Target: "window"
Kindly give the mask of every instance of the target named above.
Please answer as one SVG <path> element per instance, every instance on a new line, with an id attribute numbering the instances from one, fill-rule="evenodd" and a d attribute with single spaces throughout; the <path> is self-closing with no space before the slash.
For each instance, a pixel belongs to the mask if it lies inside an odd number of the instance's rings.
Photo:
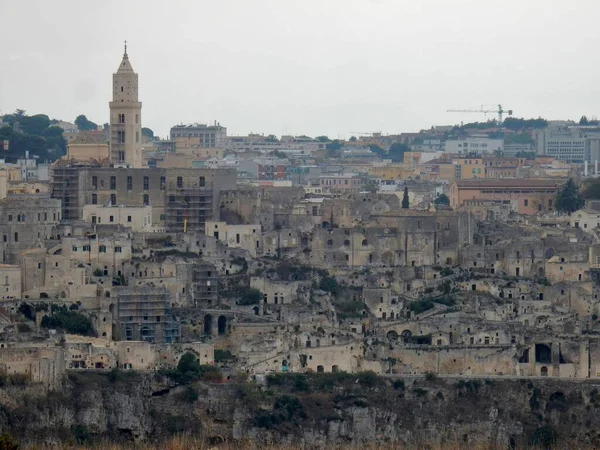
<path id="1" fill-rule="evenodd" d="M 13 217 L 10 213 L 8 216 L 8 221 L 11 222 L 12 222 Z"/>
<path id="2" fill-rule="evenodd" d="M 18 232 L 15 232 L 14 235 L 14 242 L 18 242 L 18 236 L 19 238 Z"/>
<path id="3" fill-rule="evenodd" d="M 528 199 L 524 199 L 524 206 L 528 206 Z"/>
<path id="4" fill-rule="evenodd" d="M 111 176 L 110 179 L 110 189 L 112 190 L 116 190 L 116 176 Z"/>
<path id="5" fill-rule="evenodd" d="M 139 114 L 136 114 L 135 119 L 135 123 L 138 124 L 139 122 Z"/>
<path id="6" fill-rule="evenodd" d="M 127 218 L 127 222 L 130 222 L 128 223 L 132 222 L 132 216 L 128 216 Z"/>
<path id="7" fill-rule="evenodd" d="M 78 247 L 76 246 L 72 246 L 72 250 L 73 252 L 77 252 L 78 251 Z"/>
<path id="8" fill-rule="evenodd" d="M 117 205 L 117 201 L 116 194 L 111 194 L 110 199 L 111 206 L 112 205 Z"/>
<path id="9" fill-rule="evenodd" d="M 91 250 L 91 246 L 89 245 L 84 245 L 82 248 L 82 250 L 85 252 L 86 251 L 90 252 Z"/>
<path id="10" fill-rule="evenodd" d="M 172 193 L 169 197 L 169 203 L 175 203 L 175 197 Z"/>
<path id="11" fill-rule="evenodd" d="M 166 220 L 165 219 L 165 214 L 160 214 L 159 220 L 162 221 Z"/>
<path id="12" fill-rule="evenodd" d="M 109 222 L 113 223 L 114 221 L 114 216 L 110 215 L 112 216 L 109 216 Z"/>
<path id="13" fill-rule="evenodd" d="M 118 143 L 123 144 L 125 143 L 125 131 L 118 131 Z"/>
<path id="14" fill-rule="evenodd" d="M 119 114 L 118 116 L 118 120 L 119 124 L 124 124 L 125 122 L 125 114 Z M 121 87 L 122 92 L 123 91 L 123 87 Z"/>
<path id="15" fill-rule="evenodd" d="M 144 194 L 143 199 L 143 204 L 146 206 L 150 205 L 149 204 L 149 196 L 148 194 Z"/>
<path id="16" fill-rule="evenodd" d="M 161 176 L 160 179 L 160 190 L 165 190 L 166 178 L 163 176 Z"/>
<path id="17" fill-rule="evenodd" d="M 182 188 L 183 186 L 183 180 L 181 176 L 180 176 L 178 177 L 177 178 L 177 188 Z"/>
<path id="18" fill-rule="evenodd" d="M 97 204 L 97 194 L 92 194 L 91 199 L 91 203 L 93 204 Z"/>
<path id="19" fill-rule="evenodd" d="M 136 143 L 139 143 L 139 131 L 136 131 Z"/>
<path id="20" fill-rule="evenodd" d="M 133 184 L 132 180 L 132 176 L 127 176 L 127 190 L 132 190 L 132 184 Z"/>
<path id="21" fill-rule="evenodd" d="M 102 253 L 106 253 L 107 249 L 105 245 L 100 245 L 99 248 L 99 252 Z"/>
<path id="22" fill-rule="evenodd" d="M 95 189 L 97 189 L 97 176 L 92 176 L 92 187 Z"/>
<path id="23" fill-rule="evenodd" d="M 149 178 L 148 176 L 144 176 L 143 179 L 143 189 L 145 190 L 149 190 Z"/>
<path id="24" fill-rule="evenodd" d="M 122 253 L 122 247 L 120 246 L 116 246 L 114 250 L 115 250 L 115 253 Z"/>
<path id="25" fill-rule="evenodd" d="M 199 187 L 205 187 L 206 183 L 205 178 L 206 177 L 202 176 L 200 177 L 199 178 Z"/>

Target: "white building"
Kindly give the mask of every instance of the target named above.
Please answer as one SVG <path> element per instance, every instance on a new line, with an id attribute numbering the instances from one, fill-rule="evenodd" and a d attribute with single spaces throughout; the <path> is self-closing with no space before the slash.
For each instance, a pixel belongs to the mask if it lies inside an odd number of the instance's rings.
<path id="1" fill-rule="evenodd" d="M 448 140 L 445 143 L 445 153 L 462 154 L 474 153 L 481 154 L 491 154 L 497 151 L 503 151 L 504 142 L 503 139 L 492 139 L 485 137 L 467 137 L 466 139 Z"/>

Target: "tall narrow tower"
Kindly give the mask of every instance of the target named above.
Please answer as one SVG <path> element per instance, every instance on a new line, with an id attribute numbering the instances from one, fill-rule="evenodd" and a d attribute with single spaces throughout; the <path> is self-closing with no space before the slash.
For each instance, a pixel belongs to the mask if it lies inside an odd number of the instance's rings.
<path id="1" fill-rule="evenodd" d="M 122 61 L 116 73 L 113 74 L 113 100 L 109 103 L 110 113 L 110 154 L 111 162 L 115 165 L 124 165 L 134 168 L 142 168 L 142 157 L 141 144 L 142 140 L 141 121 L 141 111 L 142 103 L 138 101 L 138 76 L 134 71 L 128 57 L 126 40 L 125 49 Z"/>

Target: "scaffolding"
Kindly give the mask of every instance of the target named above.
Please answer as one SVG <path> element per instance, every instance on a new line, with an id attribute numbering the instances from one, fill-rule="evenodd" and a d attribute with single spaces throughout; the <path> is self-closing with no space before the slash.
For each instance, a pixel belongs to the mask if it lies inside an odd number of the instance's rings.
<path id="1" fill-rule="evenodd" d="M 205 232 L 205 222 L 213 220 L 213 190 L 209 187 L 200 186 L 196 185 L 184 187 L 182 183 L 168 183 L 166 186 L 165 209 L 165 225 L 167 232 Z"/>
<path id="2" fill-rule="evenodd" d="M 78 208 L 79 178 L 81 169 L 76 167 L 60 167 L 53 170 L 51 197 L 62 200 L 62 216 L 63 220 L 73 220 L 78 219 Z"/>
<path id="3" fill-rule="evenodd" d="M 118 293 L 118 316 L 120 336 L 122 340 L 145 341 L 155 343 L 168 343 L 179 342 L 181 335 L 180 325 L 175 319 L 169 303 L 169 294 L 166 289 L 153 287 L 138 287 Z"/>
<path id="4" fill-rule="evenodd" d="M 195 307 L 214 307 L 218 302 L 218 281 L 216 269 L 212 264 L 201 263 L 194 266 L 192 275 L 193 289 L 193 302 Z"/>

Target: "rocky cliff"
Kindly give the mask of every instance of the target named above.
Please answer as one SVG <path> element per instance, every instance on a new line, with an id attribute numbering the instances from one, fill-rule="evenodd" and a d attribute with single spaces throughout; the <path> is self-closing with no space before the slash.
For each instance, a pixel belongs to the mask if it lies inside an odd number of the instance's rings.
<path id="1" fill-rule="evenodd" d="M 125 441 L 162 439 L 181 432 L 199 436 L 212 443 L 249 438 L 261 442 L 302 442 L 321 449 L 333 443 L 403 443 L 407 444 L 457 442 L 467 445 L 478 443 L 498 444 L 508 448 L 534 443 L 545 444 L 554 441 L 568 441 L 573 448 L 600 444 L 600 383 L 551 380 L 472 380 L 428 377 L 408 380 L 379 378 L 372 374 L 271 375 L 262 383 L 196 383 L 176 387 L 166 378 L 152 374 L 70 373 L 58 390 L 48 392 L 37 386 L 4 386 L 0 391 L 0 427 L 24 442 L 61 442 L 69 439 L 85 442 L 108 438 Z"/>

